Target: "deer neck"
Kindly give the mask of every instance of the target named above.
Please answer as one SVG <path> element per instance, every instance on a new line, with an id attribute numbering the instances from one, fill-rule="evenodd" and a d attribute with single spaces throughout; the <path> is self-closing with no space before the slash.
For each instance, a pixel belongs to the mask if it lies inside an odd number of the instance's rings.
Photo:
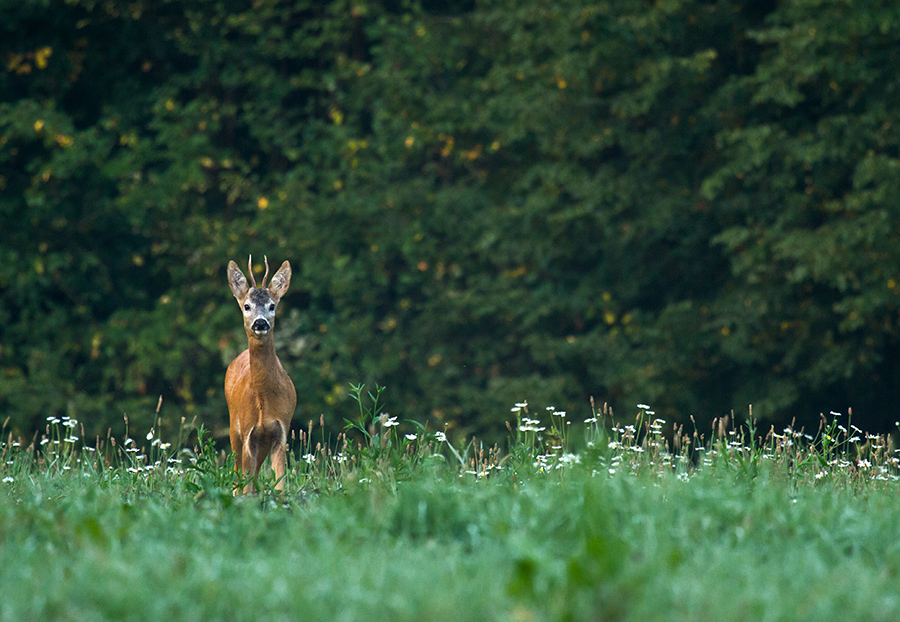
<path id="1" fill-rule="evenodd" d="M 259 391 L 277 385 L 278 376 L 277 372 L 278 366 L 278 360 L 275 352 L 274 341 L 270 332 L 265 338 L 259 339 L 254 336 L 249 336 L 249 349 L 250 377 L 251 385 Z"/>

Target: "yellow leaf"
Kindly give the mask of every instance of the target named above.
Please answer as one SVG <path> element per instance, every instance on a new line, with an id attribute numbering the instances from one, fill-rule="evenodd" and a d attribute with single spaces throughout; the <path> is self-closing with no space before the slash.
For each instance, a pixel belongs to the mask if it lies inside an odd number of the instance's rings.
<path id="1" fill-rule="evenodd" d="M 52 53 L 52 48 L 48 47 L 43 47 L 35 52 L 35 63 L 39 69 L 45 69 L 48 63 L 48 59 Z"/>

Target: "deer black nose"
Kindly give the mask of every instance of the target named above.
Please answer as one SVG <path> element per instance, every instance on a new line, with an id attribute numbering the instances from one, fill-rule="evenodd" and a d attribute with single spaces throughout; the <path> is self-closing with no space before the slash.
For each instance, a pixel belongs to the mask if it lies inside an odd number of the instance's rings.
<path id="1" fill-rule="evenodd" d="M 252 323 L 251 329 L 255 332 L 267 332 L 270 328 L 269 322 L 262 318 L 258 318 Z"/>

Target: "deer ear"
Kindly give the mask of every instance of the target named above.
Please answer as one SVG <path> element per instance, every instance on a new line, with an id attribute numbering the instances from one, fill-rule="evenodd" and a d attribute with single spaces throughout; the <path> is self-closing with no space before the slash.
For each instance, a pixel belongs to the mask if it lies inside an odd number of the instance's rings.
<path id="1" fill-rule="evenodd" d="M 242 300 L 246 295 L 249 290 L 247 280 L 234 261 L 230 261 L 227 268 L 228 284 L 233 294 L 238 301 Z"/>
<path id="2" fill-rule="evenodd" d="M 278 271 L 273 275 L 268 288 L 273 297 L 280 298 L 285 294 L 289 287 L 291 276 L 291 268 L 288 261 L 284 261 Z"/>

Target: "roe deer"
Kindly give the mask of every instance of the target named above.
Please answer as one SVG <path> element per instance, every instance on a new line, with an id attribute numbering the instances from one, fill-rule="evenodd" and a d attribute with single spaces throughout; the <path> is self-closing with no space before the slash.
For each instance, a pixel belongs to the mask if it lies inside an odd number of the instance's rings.
<path id="1" fill-rule="evenodd" d="M 264 459 L 271 454 L 271 461 L 277 479 L 276 488 L 283 492 L 286 464 L 286 445 L 287 433 L 296 405 L 296 392 L 293 384 L 276 355 L 273 338 L 275 311 L 281 298 L 288 291 L 292 271 L 288 261 L 284 261 L 267 288 L 266 281 L 269 272 L 268 261 L 261 285 L 258 289 L 252 273 L 252 255 L 247 265 L 252 287 L 234 261 L 229 262 L 227 272 L 229 286 L 241 309 L 249 346 L 228 367 L 225 378 L 225 391 L 230 421 L 230 442 L 235 455 L 235 472 L 255 478 Z M 254 486 L 252 481 L 243 488 L 245 493 L 254 492 Z M 237 495 L 239 491 L 236 487 L 232 494 Z"/>

